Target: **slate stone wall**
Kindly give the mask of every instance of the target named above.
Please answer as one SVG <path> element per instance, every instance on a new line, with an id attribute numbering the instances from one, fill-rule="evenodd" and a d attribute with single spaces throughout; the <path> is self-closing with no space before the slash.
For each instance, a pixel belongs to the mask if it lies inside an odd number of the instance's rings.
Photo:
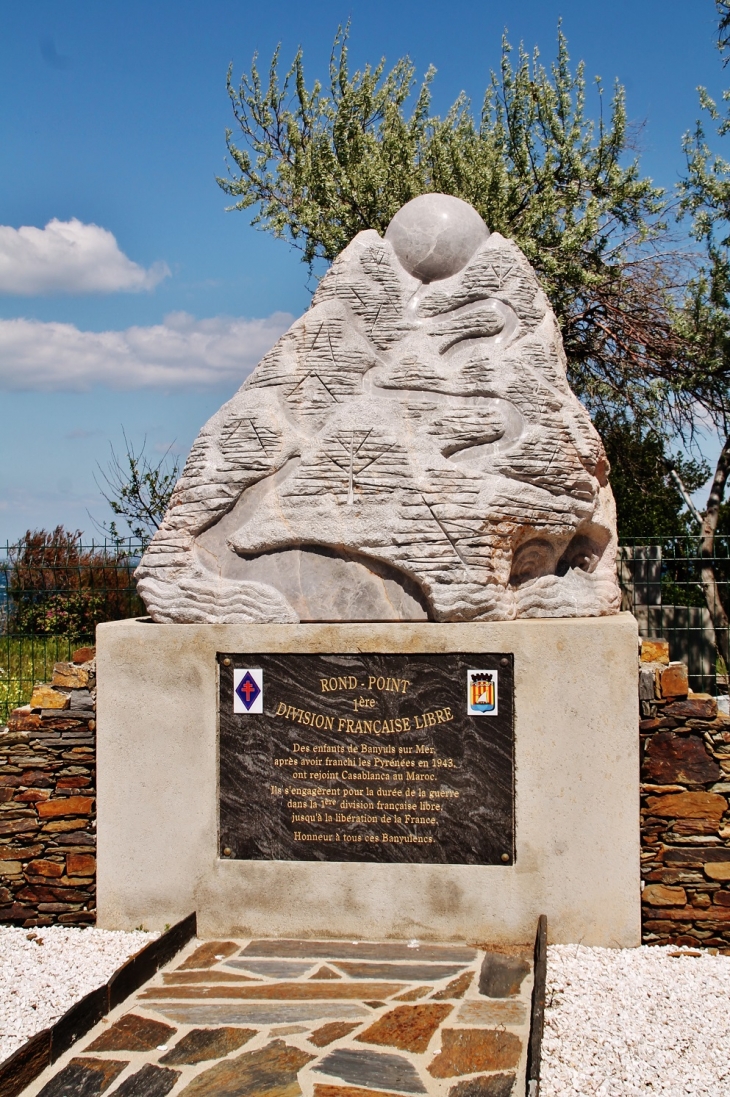
<path id="1" fill-rule="evenodd" d="M 644 943 L 710 947 L 730 954 L 730 814 L 727 801 L 730 790 L 730 716 L 718 711 L 716 699 L 704 694 L 688 694 L 686 666 L 670 662 L 667 642 L 643 641 L 639 685 L 641 718 L 640 727 L 642 770 L 641 803 L 642 863 L 642 922 Z"/>
<path id="2" fill-rule="evenodd" d="M 54 924 L 83 924 L 95 922 L 96 827 L 95 810 L 95 698 L 95 661 L 93 649 L 83 648 L 74 653 L 72 663 L 56 663 L 51 684 L 36 686 L 29 705 L 12 712 L 7 730 L 0 729 L 0 922 L 29 927 Z"/>
<path id="3" fill-rule="evenodd" d="M 644 943 L 703 946 L 730 952 L 730 716 L 718 712 L 715 698 L 687 692 L 686 666 L 670 662 L 667 643 L 644 641 L 639 675 L 641 756 L 642 922 Z M 95 662 L 93 649 L 80 649 L 71 664 L 56 664 L 51 684 L 37 687 L 29 705 L 13 712 L 6 731 L 0 730 L 0 922 L 28 926 L 95 922 L 96 825 L 95 812 Z"/>

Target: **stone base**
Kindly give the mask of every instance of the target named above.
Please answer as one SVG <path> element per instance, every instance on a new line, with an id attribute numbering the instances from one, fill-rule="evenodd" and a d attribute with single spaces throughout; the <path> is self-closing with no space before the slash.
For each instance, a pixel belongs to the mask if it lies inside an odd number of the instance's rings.
<path id="1" fill-rule="evenodd" d="M 98 719 L 98 925 L 110 929 L 160 929 L 196 909 L 200 935 L 425 939 L 513 942 L 531 942 L 539 914 L 547 914 L 551 941 L 622 947 L 640 944 L 638 711 L 636 698 L 637 626 L 631 614 L 611 617 L 455 624 L 163 625 L 131 620 L 104 624 L 97 629 Z M 216 651 L 307 652 L 515 652 L 516 862 L 507 866 L 241 861 L 218 859 Z"/>

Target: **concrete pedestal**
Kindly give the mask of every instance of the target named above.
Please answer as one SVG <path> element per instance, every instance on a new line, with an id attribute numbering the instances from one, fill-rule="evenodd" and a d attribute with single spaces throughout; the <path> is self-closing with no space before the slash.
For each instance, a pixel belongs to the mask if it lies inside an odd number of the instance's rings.
<path id="1" fill-rule="evenodd" d="M 551 941 L 615 947 L 640 944 L 639 811 L 639 762 L 636 622 L 630 614 L 609 617 L 456 624 L 162 625 L 134 620 L 104 624 L 97 629 L 98 721 L 98 925 L 109 929 L 160 928 L 196 909 L 201 935 L 382 938 L 525 942 L 533 938 L 538 914 L 548 914 Z M 217 652 L 515 652 L 516 860 L 512 866 L 489 866 L 220 860 L 218 855 Z"/>

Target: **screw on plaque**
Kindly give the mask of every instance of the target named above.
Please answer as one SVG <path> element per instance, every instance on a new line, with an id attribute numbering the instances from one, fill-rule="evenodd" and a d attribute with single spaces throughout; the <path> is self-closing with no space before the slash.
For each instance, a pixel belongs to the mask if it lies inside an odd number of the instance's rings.
<path id="1" fill-rule="evenodd" d="M 504 863 L 508 863 L 510 860 L 510 855 L 507 853 L 503 853 L 501 856 L 501 861 Z"/>
<path id="2" fill-rule="evenodd" d="M 229 847 L 224 847 L 223 851 L 223 855 L 227 857 L 231 856 L 232 852 L 231 848 Z"/>
<path id="3" fill-rule="evenodd" d="M 500 661 L 500 665 L 506 668 L 509 664 L 509 660 L 507 657 L 503 657 Z"/>
<path id="4" fill-rule="evenodd" d="M 228 666 L 232 665 L 231 664 L 231 659 L 227 657 L 223 659 L 223 665 Z"/>

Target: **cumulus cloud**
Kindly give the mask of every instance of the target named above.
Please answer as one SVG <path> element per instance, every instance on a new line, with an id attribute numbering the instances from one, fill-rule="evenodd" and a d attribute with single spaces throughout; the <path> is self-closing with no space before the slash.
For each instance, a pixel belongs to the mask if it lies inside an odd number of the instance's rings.
<path id="1" fill-rule="evenodd" d="M 31 226 L 23 226 L 17 229 L 0 225 L 0 293 L 26 296 L 64 293 L 71 294 L 133 292 L 151 289 L 171 273 L 166 263 L 160 261 L 147 269 L 132 261 L 120 250 L 113 233 L 94 224 L 86 224 L 75 218 L 65 222 L 54 218 L 42 229 Z"/>
<path id="2" fill-rule="evenodd" d="M 89 332 L 70 324 L 20 319 L 0 320 L 0 388 L 13 391 L 85 391 L 100 383 L 116 389 L 153 388 L 180 388 L 240 383 L 294 320 L 290 313 L 276 313 L 265 319 L 250 319 L 221 316 L 200 321 L 183 311 L 166 316 L 162 324 L 147 327 L 137 326 L 121 331 Z"/>

